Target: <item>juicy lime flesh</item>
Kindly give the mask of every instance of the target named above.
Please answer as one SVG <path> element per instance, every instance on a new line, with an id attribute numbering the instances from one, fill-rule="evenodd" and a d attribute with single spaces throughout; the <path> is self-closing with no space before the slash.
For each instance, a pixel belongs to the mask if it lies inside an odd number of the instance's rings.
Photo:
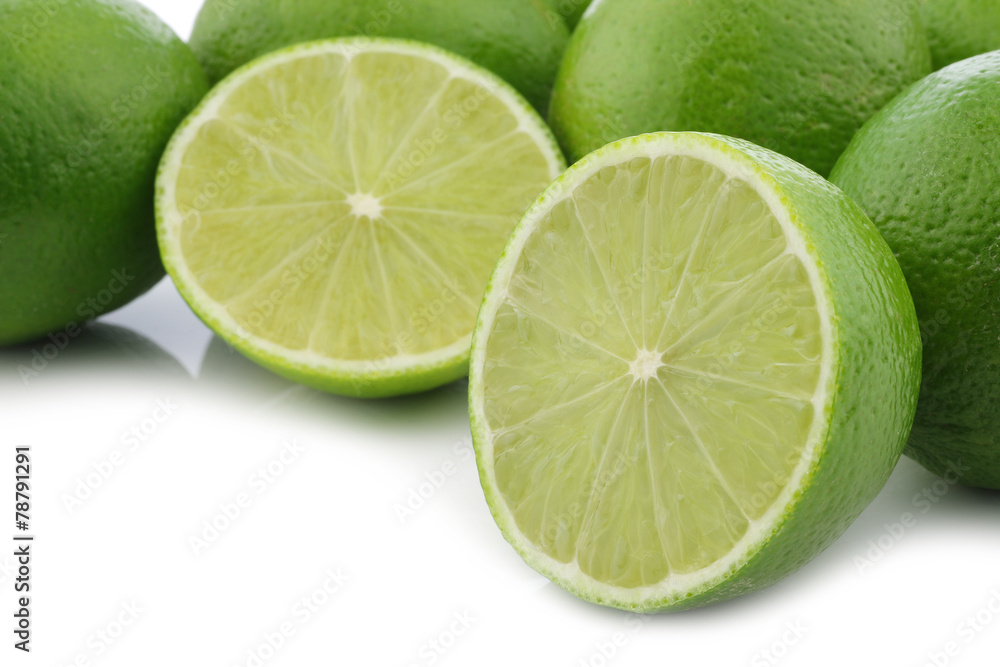
<path id="1" fill-rule="evenodd" d="M 484 413 L 492 438 L 496 484 L 523 535 L 545 554 L 602 582 L 625 588 L 645 586 L 707 567 L 731 552 L 778 499 L 802 458 L 815 415 L 814 398 L 820 383 L 823 337 L 815 294 L 805 267 L 768 206 L 749 185 L 692 156 L 640 158 L 598 171 L 543 217 L 527 241 L 489 335 L 483 373 Z"/>
<path id="2" fill-rule="evenodd" d="M 176 189 L 176 207 L 184 221 L 179 236 L 183 257 L 199 286 L 249 335 L 293 350 L 348 361 L 392 358 L 433 352 L 469 336 L 491 269 L 517 219 L 551 179 L 551 165 L 508 107 L 479 81 L 462 77 L 445 65 L 413 54 L 382 51 L 356 54 L 324 52 L 287 60 L 248 79 L 228 96 L 184 152 Z"/>

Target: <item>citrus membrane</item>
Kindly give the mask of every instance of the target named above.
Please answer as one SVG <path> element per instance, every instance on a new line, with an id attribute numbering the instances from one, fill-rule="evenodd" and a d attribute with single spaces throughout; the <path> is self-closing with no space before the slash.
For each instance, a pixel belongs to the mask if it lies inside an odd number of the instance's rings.
<path id="1" fill-rule="evenodd" d="M 622 608 L 645 610 L 701 605 L 767 585 L 804 563 L 839 535 L 883 485 L 902 449 L 912 419 L 919 373 L 919 340 L 913 306 L 898 266 L 872 225 L 847 197 L 797 163 L 743 141 L 709 135 L 664 133 L 629 139 L 604 148 L 570 169 L 526 215 L 511 240 L 489 286 L 475 335 L 471 365 L 470 408 L 482 484 L 500 530 L 529 564 L 582 598 Z M 856 418 L 856 404 L 878 415 Z"/>
<path id="2" fill-rule="evenodd" d="M 548 129 L 526 102 L 497 77 L 445 51 L 414 43 L 390 40 L 346 39 L 300 45 L 263 57 L 232 74 L 211 93 L 175 136 L 162 161 L 157 194 L 159 238 L 165 264 L 182 294 L 202 319 L 244 354 L 282 375 L 321 389 L 357 396 L 385 396 L 425 390 L 461 377 L 466 372 L 472 329 L 491 268 L 523 211 L 565 166 Z"/>

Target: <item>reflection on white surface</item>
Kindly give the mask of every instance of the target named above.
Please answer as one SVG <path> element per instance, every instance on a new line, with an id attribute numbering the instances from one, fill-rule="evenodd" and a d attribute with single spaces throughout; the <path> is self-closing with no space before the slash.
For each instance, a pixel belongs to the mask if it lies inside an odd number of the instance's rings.
<path id="1" fill-rule="evenodd" d="M 186 371 L 175 359 L 152 341 L 130 329 L 103 323 L 93 323 L 81 329 L 73 338 L 62 332 L 57 337 L 41 339 L 32 343 L 0 349 L 0 386 L 11 388 L 18 385 L 28 389 L 40 384 L 48 385 L 90 375 L 106 378 L 112 375 L 132 375 L 137 379 L 147 379 L 152 377 L 173 378 L 189 377 Z"/>
<path id="2" fill-rule="evenodd" d="M 988 591 L 1000 587 L 1000 494 L 940 485 L 939 479 L 905 458 L 882 494 L 837 543 L 802 570 L 773 588 L 717 606 L 673 615 L 643 618 L 581 602 L 532 572 L 500 537 L 482 497 L 469 434 L 464 381 L 412 399 L 364 401 L 328 395 L 293 384 L 251 363 L 205 329 L 167 281 L 135 303 L 88 329 L 26 386 L 14 372 L 39 345 L 0 351 L 0 434 L 5 442 L 34 446 L 38 544 L 37 651 L 38 664 L 67 665 L 81 656 L 95 665 L 119 666 L 188 664 L 193 650 L 199 665 L 326 666 L 333 664 L 398 665 L 559 665 L 776 664 L 820 666 L 862 663 L 919 665 L 946 643 L 966 614 L 984 607 Z M 978 667 L 998 650 L 996 625 L 961 646 L 961 664 Z M 130 604 L 142 610 L 108 645 L 92 639 Z M 0 585 L 8 589 L 8 564 L 0 557 Z M 806 629 L 794 644 L 784 641 L 790 627 Z M 9 496 L 10 475 L 1 475 L 0 498 Z"/>
<path id="3" fill-rule="evenodd" d="M 237 402 L 248 408 L 273 414 L 302 415 L 309 411 L 336 424 L 356 424 L 363 427 L 390 428 L 396 426 L 409 431 L 419 427 L 434 430 L 446 424 L 467 425 L 467 381 L 463 380 L 421 395 L 375 400 L 356 399 L 332 395 L 303 386 L 281 377 L 247 359 L 220 338 L 214 337 L 208 347 L 198 375 L 199 386 L 220 400 Z"/>
<path id="4" fill-rule="evenodd" d="M 212 338 L 212 333 L 196 316 L 185 303 L 169 278 L 165 278 L 149 292 L 124 308 L 103 317 L 100 321 L 128 328 L 152 340 L 179 361 L 192 375 L 196 374 L 207 346 Z"/>

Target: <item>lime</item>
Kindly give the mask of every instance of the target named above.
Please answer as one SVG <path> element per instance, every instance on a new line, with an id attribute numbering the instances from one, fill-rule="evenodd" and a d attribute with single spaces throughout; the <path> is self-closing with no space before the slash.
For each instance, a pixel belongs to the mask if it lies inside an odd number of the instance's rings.
<path id="1" fill-rule="evenodd" d="M 426 42 L 451 50 L 496 73 L 513 85 L 543 114 L 549 103 L 553 81 L 568 39 L 568 27 L 561 22 L 549 20 L 543 0 L 417 0 L 272 0 L 206 0 L 197 18 L 190 43 L 213 81 L 217 81 L 237 67 L 265 53 L 293 44 L 325 38 L 356 36 L 401 38 Z"/>
<path id="2" fill-rule="evenodd" d="M 602 0 L 575 31 L 556 81 L 549 117 L 558 139 L 573 160 L 615 139 L 660 130 L 698 130 L 744 138 L 787 155 L 825 176 L 861 125 L 909 84 L 932 71 L 925 34 L 911 0 L 853 0 L 847 3 L 780 0 Z"/>
<path id="3" fill-rule="evenodd" d="M 466 374 L 473 326 L 489 274 L 513 227 L 529 205 L 565 166 L 545 123 L 513 89 L 490 73 L 441 49 L 409 42 L 353 38 L 300 45 L 265 56 L 234 73 L 214 90 L 177 133 L 164 155 L 157 190 L 158 230 L 165 265 L 192 308 L 220 336 L 250 358 L 284 376 L 317 388 L 349 395 L 373 397 L 419 392 L 454 380 Z"/>
<path id="4" fill-rule="evenodd" d="M 49 333 L 76 337 L 80 324 L 122 306 L 152 287 L 163 275 L 154 233 L 153 186 L 157 163 L 171 133 L 207 90 L 204 74 L 190 50 L 152 13 L 131 0 L 63 0 L 50 6 L 28 0 L 0 1 L 0 21 L 4 34 L 0 42 L 0 108 L 0 345 L 24 342 Z"/>
<path id="5" fill-rule="evenodd" d="M 470 381 L 472 429 L 485 497 L 502 532 L 528 564 L 571 592 L 593 602 L 639 611 L 675 609 L 712 603 L 769 585 L 801 566 L 836 539 L 882 488 L 902 451 L 914 414 L 920 375 L 920 339 L 913 305 L 898 264 L 870 221 L 846 195 L 795 162 L 744 141 L 714 135 L 662 133 L 627 139 L 587 156 L 553 185 L 519 223 L 489 285 L 474 336 Z"/>
<path id="6" fill-rule="evenodd" d="M 920 320 L 924 346 L 923 384 L 914 428 L 906 453 L 933 471 L 971 485 L 1000 489 L 1000 302 L 1000 178 L 996 162 L 1000 151 L 1000 51 L 958 62 L 930 76 L 906 91 L 862 129 L 834 170 L 833 179 L 865 209 L 894 250 L 909 283 Z"/>
<path id="7" fill-rule="evenodd" d="M 923 19 L 926 26 L 935 70 L 961 60 L 1000 48 L 1000 4 L 993 0 L 922 0 L 920 4 Z"/>
<path id="8" fill-rule="evenodd" d="M 551 9 L 562 17 L 570 28 L 574 28 L 579 22 L 593 0 L 545 0 Z"/>

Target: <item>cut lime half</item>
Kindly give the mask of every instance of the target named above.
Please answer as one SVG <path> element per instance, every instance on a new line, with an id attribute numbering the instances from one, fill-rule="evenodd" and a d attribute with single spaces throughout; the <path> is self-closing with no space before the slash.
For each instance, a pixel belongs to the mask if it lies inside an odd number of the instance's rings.
<path id="1" fill-rule="evenodd" d="M 175 135 L 162 161 L 157 190 L 158 233 L 164 263 L 187 302 L 210 327 L 247 356 L 282 375 L 316 388 L 356 396 L 388 396 L 422 391 L 461 377 L 466 373 L 472 329 L 489 274 L 518 219 L 565 165 L 545 124 L 522 98 L 499 78 L 446 51 L 414 43 L 391 40 L 346 39 L 305 44 L 268 55 L 231 74 L 205 100 Z"/>
<path id="2" fill-rule="evenodd" d="M 571 168 L 527 214 L 515 232 L 491 280 L 476 330 L 471 364 L 470 409 L 482 483 L 491 510 L 504 535 L 530 565 L 582 598 L 621 608 L 654 611 L 706 604 L 766 586 L 799 567 L 834 540 L 880 490 L 898 459 L 912 422 L 919 379 L 920 342 L 913 304 L 897 263 L 871 223 L 847 196 L 795 162 L 743 141 L 710 135 L 664 133 L 629 139 L 602 149 Z"/>

